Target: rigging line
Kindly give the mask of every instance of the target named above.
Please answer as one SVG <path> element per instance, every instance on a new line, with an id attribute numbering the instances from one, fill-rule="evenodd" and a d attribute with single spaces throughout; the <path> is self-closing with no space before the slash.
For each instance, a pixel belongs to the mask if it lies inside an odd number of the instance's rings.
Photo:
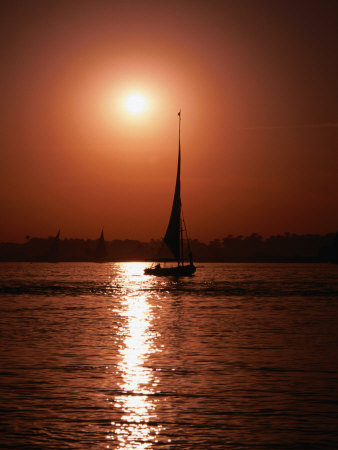
<path id="1" fill-rule="evenodd" d="M 183 212 L 183 208 L 181 206 L 181 209 L 182 221 L 184 225 L 184 229 L 187 239 L 187 246 L 189 250 L 190 251 L 191 251 L 190 242 L 190 238 L 189 238 L 186 225 Z"/>

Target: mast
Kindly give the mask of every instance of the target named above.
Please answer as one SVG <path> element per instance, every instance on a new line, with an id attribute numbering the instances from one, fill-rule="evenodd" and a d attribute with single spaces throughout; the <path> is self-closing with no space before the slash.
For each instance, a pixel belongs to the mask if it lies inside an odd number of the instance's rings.
<path id="1" fill-rule="evenodd" d="M 179 153 L 180 151 L 180 137 L 181 121 L 181 108 L 178 114 L 179 120 Z"/>
<path id="2" fill-rule="evenodd" d="M 183 246 L 183 225 L 181 215 L 182 210 L 180 210 L 180 236 L 179 234 L 180 240 L 180 261 L 182 265 L 184 265 Z M 181 163 L 181 153 L 180 140 L 181 120 L 181 108 L 178 114 L 179 120 L 179 167 Z"/>
<path id="3" fill-rule="evenodd" d="M 181 110 L 178 114 L 179 120 L 179 142 L 178 155 L 177 172 L 175 188 L 174 196 L 171 213 L 166 233 L 163 240 L 169 248 L 174 256 L 179 266 L 182 257 L 181 240 L 181 207 L 180 184 L 180 172 L 181 162 L 180 139 Z"/>

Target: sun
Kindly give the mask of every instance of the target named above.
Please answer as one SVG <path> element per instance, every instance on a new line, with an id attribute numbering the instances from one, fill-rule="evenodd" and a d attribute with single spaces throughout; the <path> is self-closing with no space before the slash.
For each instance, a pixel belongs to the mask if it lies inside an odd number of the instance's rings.
<path id="1" fill-rule="evenodd" d="M 147 99 L 141 94 L 137 93 L 133 93 L 133 94 L 128 95 L 126 99 L 124 104 L 127 111 L 131 114 L 137 115 L 142 113 L 146 111 L 147 107 Z"/>

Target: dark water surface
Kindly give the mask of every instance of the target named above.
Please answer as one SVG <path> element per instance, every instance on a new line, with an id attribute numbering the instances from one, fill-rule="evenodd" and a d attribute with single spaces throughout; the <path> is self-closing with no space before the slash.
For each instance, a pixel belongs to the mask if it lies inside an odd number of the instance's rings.
<path id="1" fill-rule="evenodd" d="M 0 408 L 0 448 L 55 449 L 73 448 L 148 449 L 156 448 L 185 449 L 338 449 L 338 266 L 323 264 L 269 264 L 201 264 L 194 277 L 180 279 L 143 276 L 144 263 L 71 264 L 0 263 L 0 319 L 1 341 Z"/>

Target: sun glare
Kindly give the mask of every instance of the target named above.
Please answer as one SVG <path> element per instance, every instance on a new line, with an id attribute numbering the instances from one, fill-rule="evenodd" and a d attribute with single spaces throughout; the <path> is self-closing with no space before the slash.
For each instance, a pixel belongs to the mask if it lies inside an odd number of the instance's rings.
<path id="1" fill-rule="evenodd" d="M 135 93 L 128 96 L 125 101 L 125 107 L 128 112 L 135 115 L 143 113 L 147 108 L 147 102 L 146 98 L 142 95 L 137 93 Z"/>

